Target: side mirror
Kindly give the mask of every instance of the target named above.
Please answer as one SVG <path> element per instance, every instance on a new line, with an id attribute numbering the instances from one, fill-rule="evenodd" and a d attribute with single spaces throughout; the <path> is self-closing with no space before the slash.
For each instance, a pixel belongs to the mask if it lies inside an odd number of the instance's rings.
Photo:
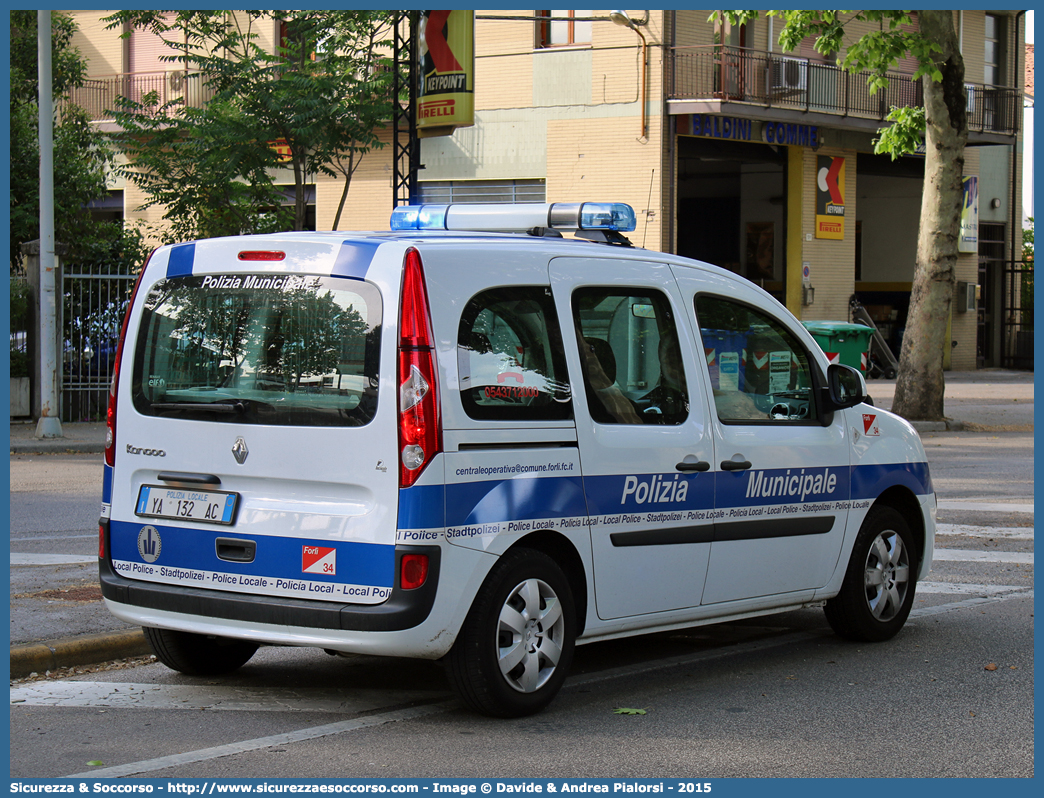
<path id="1" fill-rule="evenodd" d="M 824 412 L 831 412 L 855 406 L 865 401 L 867 397 L 867 389 L 865 381 L 861 373 L 857 370 L 849 366 L 838 364 L 831 364 L 827 370 L 828 387 L 824 392 Z"/>

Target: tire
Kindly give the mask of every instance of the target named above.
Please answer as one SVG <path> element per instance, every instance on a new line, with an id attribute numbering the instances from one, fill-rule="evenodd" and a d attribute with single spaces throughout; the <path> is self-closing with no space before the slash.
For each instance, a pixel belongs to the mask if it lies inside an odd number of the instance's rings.
<path id="1" fill-rule="evenodd" d="M 572 660 L 576 631 L 575 606 L 569 583 L 560 567 L 548 555 L 528 549 L 515 549 L 503 555 L 491 571 L 477 594 L 456 641 L 447 658 L 448 675 L 461 701 L 469 708 L 481 714 L 504 718 L 525 716 L 542 710 L 556 695 L 565 679 Z"/>
<path id="2" fill-rule="evenodd" d="M 904 625 L 912 607 L 915 593 L 918 556 L 912 533 L 903 516 L 892 507 L 879 506 L 871 508 L 858 534 L 840 593 L 826 603 L 825 612 L 829 624 L 838 635 L 851 640 L 874 642 L 891 639 Z"/>
<path id="3" fill-rule="evenodd" d="M 233 672 L 247 662 L 258 649 L 258 644 L 252 642 L 220 637 L 202 635 L 172 630 L 143 627 L 144 634 L 158 659 L 169 668 L 190 675 L 220 675 Z"/>

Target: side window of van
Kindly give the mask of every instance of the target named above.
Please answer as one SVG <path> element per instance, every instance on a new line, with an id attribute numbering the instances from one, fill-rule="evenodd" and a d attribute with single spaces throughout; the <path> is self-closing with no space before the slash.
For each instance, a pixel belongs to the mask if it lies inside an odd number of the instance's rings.
<path id="1" fill-rule="evenodd" d="M 760 310 L 719 296 L 698 295 L 694 301 L 718 418 L 727 423 L 804 423 L 817 420 L 812 362 L 805 348 L 780 322 Z"/>
<path id="2" fill-rule="evenodd" d="M 572 418 L 572 404 L 560 330 L 549 288 L 539 286 L 515 286 L 488 290 L 473 297 L 463 311 L 458 331 L 457 352 L 461 398 L 464 409 L 470 417 L 480 420 L 560 420 Z"/>
<path id="3" fill-rule="evenodd" d="M 659 292 L 644 288 L 623 289 L 615 288 L 585 288 L 574 292 L 572 304 L 587 397 L 593 419 L 602 424 L 681 424 L 688 417 L 689 398 L 675 324 L 667 298 Z"/>

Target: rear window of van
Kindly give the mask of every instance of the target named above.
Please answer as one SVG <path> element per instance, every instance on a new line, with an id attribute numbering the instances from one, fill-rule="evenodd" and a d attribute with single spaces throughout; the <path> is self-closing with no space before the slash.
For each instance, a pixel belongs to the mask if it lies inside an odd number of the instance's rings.
<path id="1" fill-rule="evenodd" d="M 164 279 L 153 286 L 146 298 L 135 354 L 132 391 L 136 410 L 146 415 L 253 424 L 316 426 L 358 426 L 367 424 L 376 413 L 382 301 L 376 287 L 362 281 L 307 275 L 238 274 L 194 275 Z"/>

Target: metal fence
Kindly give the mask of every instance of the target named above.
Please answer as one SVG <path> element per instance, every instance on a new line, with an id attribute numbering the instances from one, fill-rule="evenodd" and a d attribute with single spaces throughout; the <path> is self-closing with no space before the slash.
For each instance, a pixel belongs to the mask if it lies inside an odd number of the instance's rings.
<path id="1" fill-rule="evenodd" d="M 668 98 L 672 100 L 707 99 L 883 120 L 892 107 L 920 107 L 924 104 L 921 80 L 914 80 L 910 74 L 888 73 L 889 85 L 871 96 L 867 82 L 870 73 L 851 74 L 834 65 L 799 57 L 729 46 L 711 45 L 672 48 L 670 52 Z M 969 130 L 1015 135 L 1019 128 L 1022 104 L 1021 92 L 1014 88 L 966 83 Z"/>
<path id="2" fill-rule="evenodd" d="M 135 276 L 123 275 L 66 273 L 63 278 L 63 339 L 61 393 L 61 421 L 66 422 L 93 421 L 104 420 L 110 383 L 122 321 L 133 287 Z"/>
<path id="3" fill-rule="evenodd" d="M 1007 368 L 1033 370 L 1034 339 L 1033 308 L 1034 284 L 1033 260 L 1009 262 L 1005 264 L 1004 275 L 1004 285 L 1003 330 L 1002 367 Z"/>
<path id="4" fill-rule="evenodd" d="M 73 88 L 62 102 L 83 108 L 94 121 L 111 120 L 118 104 L 118 98 L 125 98 L 135 103 L 144 105 L 144 111 L 153 113 L 167 103 L 178 102 L 188 107 L 200 108 L 213 97 L 214 92 L 207 83 L 204 74 L 183 71 L 170 71 L 149 73 L 125 73 L 86 80 L 82 86 Z"/>

